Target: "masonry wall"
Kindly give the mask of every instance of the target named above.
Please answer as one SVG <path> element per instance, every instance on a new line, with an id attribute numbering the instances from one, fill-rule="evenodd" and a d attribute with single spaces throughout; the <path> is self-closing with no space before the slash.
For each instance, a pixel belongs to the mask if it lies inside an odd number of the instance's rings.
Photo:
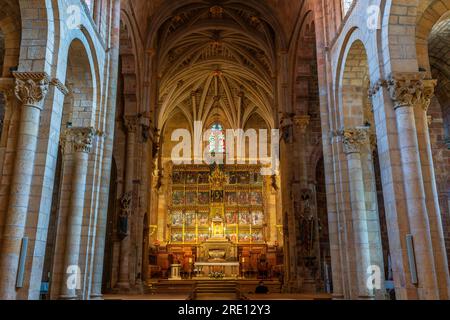
<path id="1" fill-rule="evenodd" d="M 14 299 L 38 299 L 43 278 L 43 266 L 54 263 L 51 269 L 50 285 L 52 298 L 58 298 L 61 282 L 56 275 L 66 276 L 63 267 L 64 256 L 51 257 L 51 250 L 46 250 L 47 238 L 56 239 L 56 244 L 65 242 L 66 233 L 62 230 L 72 227 L 64 224 L 66 214 L 63 209 L 56 212 L 57 227 L 48 229 L 52 203 L 55 197 L 72 203 L 67 188 L 54 192 L 59 186 L 55 184 L 56 168 L 60 139 L 69 125 L 94 129 L 95 137 L 92 142 L 93 151 L 89 155 L 85 205 L 82 213 L 84 217 L 79 262 L 82 282 L 75 294 L 80 298 L 88 298 L 95 290 L 94 276 L 102 266 L 94 263 L 95 257 L 103 254 L 102 241 L 106 208 L 104 202 L 108 195 L 109 181 L 103 178 L 110 169 L 113 128 L 110 115 L 115 109 L 115 87 L 110 85 L 115 83 L 117 64 L 117 39 L 114 34 L 118 22 L 116 13 L 120 10 L 119 1 L 96 1 L 95 12 L 91 12 L 85 4 L 79 1 L 55 2 L 50 6 L 44 1 L 15 1 L 17 20 L 22 26 L 20 57 L 16 63 L 18 74 L 33 81 L 42 76 L 43 84 L 49 88 L 38 103 L 43 107 L 38 121 L 37 146 L 34 156 L 33 174 L 28 195 L 22 200 L 28 202 L 23 235 L 18 238 L 8 238 L 8 243 L 22 242 L 22 237 L 28 238 L 28 249 L 26 261 L 24 284 L 22 288 L 17 289 L 5 282 L 2 286 L 1 298 Z M 8 133 L 3 162 L 2 189 L 3 198 L 1 211 L 3 231 L 8 230 L 12 215 L 8 198 L 10 183 L 20 168 L 14 165 L 16 141 L 22 139 L 14 123 L 19 121 L 19 112 L 14 112 L 10 116 L 7 129 L 2 131 L 2 139 Z M 72 56 L 69 49 L 76 40 L 86 55 L 91 81 L 86 81 L 85 75 L 79 72 L 80 63 L 78 54 Z M 2 254 L 2 267 L 16 269 L 17 260 L 6 261 Z M 76 25 L 71 24 L 68 6 L 76 9 Z M 70 112 L 69 96 L 75 96 L 78 104 Z M 65 168 L 63 181 L 71 181 L 71 170 Z M 3 236 L 2 249 L 6 253 L 7 240 Z M 75 69 L 68 71 L 68 63 L 71 59 Z M 79 96 L 82 92 L 88 93 L 94 99 Z M 67 160 L 71 156 L 64 153 L 63 158 Z M 20 106 L 21 101 L 10 101 Z M 14 40 L 7 45 L 14 46 Z M 79 87 L 89 84 L 89 88 Z M 42 13 L 36 17 L 36 12 Z M 97 6 L 101 2 L 101 9 Z"/>
<path id="2" fill-rule="evenodd" d="M 438 191 L 439 183 L 435 183 L 434 177 L 439 181 L 446 165 L 439 164 L 445 151 L 434 142 L 430 143 L 427 137 L 431 136 L 431 141 L 441 138 L 438 124 L 442 121 L 442 116 L 437 115 L 437 108 L 428 100 L 423 104 L 407 104 L 397 90 L 401 87 L 397 79 L 414 78 L 431 79 L 431 74 L 423 73 L 430 70 L 428 63 L 428 36 L 433 26 L 450 8 L 446 1 L 393 1 L 384 7 L 378 2 L 369 4 L 379 9 L 378 19 L 371 19 L 368 3 L 357 0 L 343 20 L 334 27 L 330 24 L 324 24 L 327 28 L 318 32 L 319 69 L 324 68 L 325 72 L 319 74 L 321 89 L 325 94 L 321 95 L 325 164 L 332 176 L 327 183 L 327 195 L 330 215 L 335 209 L 342 222 L 352 218 L 344 213 L 354 201 L 356 192 L 341 187 L 353 183 L 348 181 L 344 170 L 345 162 L 342 153 L 356 152 L 363 141 L 353 135 L 345 132 L 351 124 L 342 120 L 354 113 L 342 95 L 346 89 L 341 79 L 346 66 L 357 66 L 349 53 L 356 42 L 362 43 L 364 52 L 368 55 L 369 100 L 372 104 L 378 154 L 380 161 L 384 208 L 397 298 L 401 299 L 438 297 L 445 298 L 448 279 L 448 265 L 444 242 L 445 227 L 446 206 L 442 196 L 446 191 Z M 406 262 L 409 254 L 405 246 L 407 233 L 415 234 L 415 220 L 420 218 L 429 242 L 427 249 L 434 261 L 428 266 L 429 258 L 417 263 L 427 264 L 426 270 L 418 284 L 414 285 L 411 280 L 409 267 Z M 331 245 L 338 246 L 332 257 L 336 269 L 343 270 L 352 257 L 343 255 L 343 251 L 353 247 L 360 251 L 351 237 L 356 232 L 341 225 L 341 237 L 338 243 L 332 236 Z M 350 297 L 357 295 L 357 288 L 351 284 L 345 273 L 334 273 L 335 294 Z M 330 10 L 331 3 L 318 10 L 320 19 L 338 21 Z M 419 156 L 412 167 L 407 157 L 410 151 Z M 429 120 L 423 110 L 436 116 L 428 129 L 427 124 Z M 402 116 L 413 109 L 405 109 L 414 107 L 414 115 L 408 120 Z M 422 286 L 433 286 L 430 296 L 422 291 Z M 410 176 L 411 170 L 420 172 L 414 181 Z M 442 78 L 433 90 L 439 96 L 439 85 L 443 85 Z M 403 134 L 406 127 L 412 133 L 407 137 Z M 414 186 L 415 192 L 411 196 L 409 186 Z M 339 134 L 344 128 L 344 137 Z M 441 219 L 441 212 L 444 219 L 444 226 Z M 350 102 L 354 103 L 354 93 Z M 386 239 L 386 232 L 381 236 Z M 347 150 L 341 148 L 342 143 Z"/>

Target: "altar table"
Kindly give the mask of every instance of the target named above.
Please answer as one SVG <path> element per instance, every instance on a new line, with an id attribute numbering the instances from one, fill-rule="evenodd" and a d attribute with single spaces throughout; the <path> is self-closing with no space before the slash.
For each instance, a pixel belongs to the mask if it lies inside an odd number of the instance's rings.
<path id="1" fill-rule="evenodd" d="M 195 269 L 195 273 L 196 277 L 209 277 L 209 274 L 213 272 L 218 272 L 223 273 L 225 278 L 239 278 L 239 272 L 240 262 L 196 262 L 194 265 Z"/>

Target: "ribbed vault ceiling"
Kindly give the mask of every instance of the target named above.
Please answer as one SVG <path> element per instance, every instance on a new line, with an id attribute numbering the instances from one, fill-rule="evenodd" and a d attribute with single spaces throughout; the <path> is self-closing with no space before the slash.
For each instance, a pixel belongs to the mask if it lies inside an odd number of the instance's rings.
<path id="1" fill-rule="evenodd" d="M 177 10 L 161 27 L 158 35 L 159 39 L 158 52 L 159 102 L 160 111 L 158 120 L 160 128 L 178 111 L 182 112 L 190 123 L 201 120 L 205 125 L 219 117 L 225 125 L 234 128 L 243 128 L 250 117 L 256 113 L 264 119 L 269 127 L 273 127 L 275 70 L 276 66 L 275 33 L 270 25 L 258 11 L 241 3 L 230 1 L 222 1 L 219 6 L 206 2 L 200 2 Z"/>

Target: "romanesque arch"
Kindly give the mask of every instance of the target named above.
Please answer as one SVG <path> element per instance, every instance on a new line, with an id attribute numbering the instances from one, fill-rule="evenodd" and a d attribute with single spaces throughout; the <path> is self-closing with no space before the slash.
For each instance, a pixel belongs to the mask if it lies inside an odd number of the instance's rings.
<path id="1" fill-rule="evenodd" d="M 431 144 L 438 192 L 446 244 L 448 253 L 449 247 L 449 224 L 450 218 L 449 197 L 450 183 L 448 179 L 449 171 L 448 161 L 450 156 L 449 149 L 450 125 L 450 115 L 448 90 L 450 83 L 450 67 L 448 66 L 450 45 L 447 40 L 450 28 L 450 1 L 434 1 L 429 3 L 428 7 L 423 6 L 424 10 L 417 22 L 416 38 L 417 54 L 420 68 L 431 73 L 432 78 L 437 80 L 435 91 L 435 99 L 433 99 L 427 114 L 428 116 L 429 141 Z"/>
<path id="2" fill-rule="evenodd" d="M 0 299 L 101 299 L 103 294 L 134 294 L 161 293 L 173 285 L 182 291 L 191 289 L 193 299 L 222 290 L 223 282 L 205 286 L 213 278 L 226 278 L 230 298 L 252 298 L 247 294 L 260 279 L 266 280 L 271 292 L 286 298 L 326 292 L 329 299 L 448 299 L 450 239 L 449 191 L 450 99 L 450 0 L 321 0 L 2 0 L 0 10 Z M 238 152 L 238 136 L 245 153 Z"/>
<path id="3" fill-rule="evenodd" d="M 21 44 L 23 53 L 28 53 L 28 50 L 33 51 L 33 54 L 21 56 L 19 62 L 18 71 L 23 71 L 44 72 L 51 76 L 52 73 L 52 66 L 54 54 L 54 40 L 50 35 L 60 32 L 58 26 L 53 24 L 53 18 L 59 15 L 58 8 L 48 4 L 45 0 L 34 1 L 31 6 L 26 0 L 19 0 L 20 7 L 22 12 L 21 16 L 22 30 L 22 40 Z M 39 11 L 41 14 L 37 20 L 34 12 Z M 23 35 L 28 33 L 33 35 L 24 39 Z M 40 43 L 36 47 L 35 43 Z M 31 64 L 31 71 L 29 68 Z"/>
<path id="4" fill-rule="evenodd" d="M 91 12 L 84 2 L 63 3 L 47 1 L 4 1 L 2 5 L 0 23 L 3 34 L 12 42 L 5 45 L 7 59 L 2 60 L 2 75 L 0 87 L 8 86 L 11 94 L 10 102 L 15 105 L 7 119 L 8 130 L 3 130 L 0 151 L 4 147 L 7 152 L 0 152 L 2 183 L 1 220 L 2 250 L 1 261 L 2 276 L 12 272 L 10 278 L 2 280 L 1 298 L 39 299 L 44 263 L 47 271 L 55 261 L 55 274 L 62 274 L 69 258 L 61 254 L 61 248 L 72 240 L 82 243 L 70 259 L 79 259 L 82 270 L 83 286 L 76 296 L 87 298 L 91 283 L 92 268 L 99 269 L 93 262 L 97 245 L 96 231 L 101 229 L 102 203 L 98 200 L 106 190 L 99 187 L 104 180 L 98 178 L 99 172 L 107 166 L 108 149 L 104 150 L 103 139 L 106 128 L 112 128 L 104 119 L 114 103 L 109 92 L 114 92 L 114 77 L 109 68 L 115 64 L 115 36 L 107 36 L 116 21 L 105 17 L 114 12 L 117 2 L 105 1 L 98 13 L 104 19 L 97 26 L 90 16 Z M 76 211 L 79 221 L 68 222 L 68 238 L 73 238 L 65 243 L 58 220 L 62 215 L 57 205 L 72 213 Z M 29 240 L 26 254 L 28 261 L 23 270 L 23 285 L 17 286 L 13 282 L 18 271 L 18 257 L 21 253 L 21 244 Z M 58 256 L 53 260 L 44 258 L 47 237 L 55 241 Z M 62 182 L 71 188 L 70 194 L 61 191 L 59 180 L 63 174 L 68 178 L 72 176 L 79 178 Z M 80 15 L 76 17 L 76 25 L 68 23 L 69 19 L 68 5 L 73 5 Z M 54 288 L 59 286 L 52 273 L 52 297 L 60 297 Z M 99 145 L 93 143 L 99 132 L 103 134 Z M 65 152 L 58 157 L 60 138 Z M 71 94 L 64 98 L 72 83 Z M 106 42 L 111 45 L 111 52 L 107 51 Z M 84 170 L 75 171 L 76 166 Z M 90 210 L 86 208 L 99 208 L 99 210 Z M 94 148 L 92 156 L 87 155 Z M 67 298 L 75 297 L 70 294 Z M 49 233 L 49 219 L 51 224 Z"/>
<path id="5" fill-rule="evenodd" d="M 342 222 L 348 226 L 343 238 L 349 249 L 341 258 L 349 273 L 342 278 L 344 290 L 351 296 L 355 295 L 380 298 L 384 298 L 384 286 L 378 291 L 367 292 L 365 273 L 372 266 L 377 266 L 381 270 L 383 280 L 387 261 L 383 254 L 383 246 L 388 247 L 387 238 L 382 245 L 380 222 L 380 212 L 384 213 L 384 201 L 379 199 L 376 180 L 379 169 L 374 166 L 373 154 L 378 152 L 376 147 L 377 139 L 376 124 L 370 99 L 368 95 L 370 84 L 370 72 L 367 53 L 365 44 L 358 37 L 358 31 L 353 31 L 348 37 L 348 41 L 343 49 L 342 66 L 338 71 L 338 82 L 336 96 L 338 101 L 339 111 L 336 117 L 339 129 L 336 133 L 343 143 L 341 169 L 348 174 L 348 183 L 344 183 L 341 191 L 345 198 L 342 210 Z M 384 231 L 387 226 L 383 226 Z"/>
<path id="6" fill-rule="evenodd" d="M 55 298 L 73 299 L 78 294 L 75 289 L 71 290 L 67 287 L 66 282 L 67 269 L 78 265 L 81 269 L 84 264 L 83 260 L 87 258 L 85 250 L 87 238 L 82 237 L 83 231 L 88 225 L 89 214 L 85 215 L 85 196 L 90 184 L 88 167 L 89 153 L 93 147 L 94 141 L 97 133 L 93 126 L 94 122 L 96 99 L 96 87 L 95 74 L 88 54 L 89 50 L 80 39 L 74 39 L 69 47 L 67 55 L 66 86 L 69 92 L 64 101 L 61 122 L 61 136 L 60 140 L 61 148 L 61 163 L 62 178 L 59 185 L 54 186 L 61 191 L 56 192 L 58 205 L 58 212 L 50 223 L 56 226 L 55 232 L 48 235 L 55 244 L 54 252 L 49 252 L 48 259 L 54 259 L 50 271 L 51 275 L 50 284 L 50 297 Z M 66 252 L 72 252 L 69 256 Z"/>

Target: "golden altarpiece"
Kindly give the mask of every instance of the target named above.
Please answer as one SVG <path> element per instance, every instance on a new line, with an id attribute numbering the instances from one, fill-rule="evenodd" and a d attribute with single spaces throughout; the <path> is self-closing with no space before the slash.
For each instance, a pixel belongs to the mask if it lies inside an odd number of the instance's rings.
<path id="1" fill-rule="evenodd" d="M 175 264 L 187 272 L 195 275 L 199 272 L 204 275 L 220 271 L 226 276 L 237 276 L 246 270 L 257 270 L 259 262 L 266 262 L 274 267 L 278 264 L 282 264 L 277 239 L 282 238 L 281 229 L 276 217 L 276 202 L 271 192 L 271 177 L 261 176 L 261 165 L 170 165 L 167 183 L 165 238 L 157 252 L 158 266 L 166 269 Z"/>

